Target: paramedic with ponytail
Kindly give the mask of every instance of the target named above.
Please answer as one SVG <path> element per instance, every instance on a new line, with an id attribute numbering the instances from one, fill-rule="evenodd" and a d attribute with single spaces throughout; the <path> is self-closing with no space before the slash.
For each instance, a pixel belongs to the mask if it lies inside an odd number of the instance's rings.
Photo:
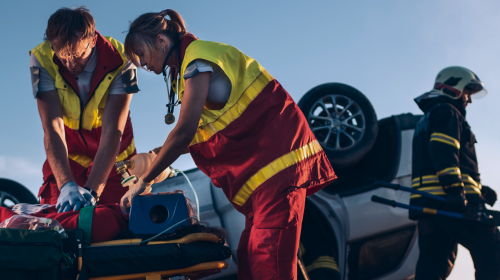
<path id="1" fill-rule="evenodd" d="M 297 253 L 306 196 L 314 193 L 334 180 L 336 176 L 323 150 L 310 129 L 306 120 L 299 108 L 282 86 L 256 61 L 230 45 L 200 40 L 186 31 L 183 19 L 176 11 L 168 9 L 158 13 L 146 13 L 137 18 L 130 26 L 125 42 L 125 51 L 133 63 L 159 75 L 163 74 L 171 84 L 169 108 L 180 103 L 174 100 L 174 92 L 182 104 L 178 121 L 161 148 L 155 161 L 122 198 L 121 208 L 128 212 L 132 198 L 148 189 L 157 175 L 170 165 L 184 152 L 189 152 L 198 168 L 211 178 L 214 185 L 221 188 L 237 210 L 246 216 L 246 225 L 241 237 L 237 253 L 238 279 L 296 279 Z"/>

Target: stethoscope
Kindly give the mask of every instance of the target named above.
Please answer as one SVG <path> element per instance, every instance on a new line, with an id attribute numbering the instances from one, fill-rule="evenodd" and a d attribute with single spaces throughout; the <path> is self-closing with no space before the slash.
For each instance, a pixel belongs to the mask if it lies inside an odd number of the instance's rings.
<path id="1" fill-rule="evenodd" d="M 181 102 L 178 98 L 178 92 L 180 76 L 179 70 L 181 61 L 180 56 L 180 40 L 178 40 L 171 48 L 168 53 L 164 61 L 162 71 L 166 85 L 167 89 L 168 98 L 168 102 L 166 105 L 168 112 L 165 116 L 164 120 L 167 125 L 173 124 L 175 122 L 175 118 L 173 114 L 174 112 L 174 107 L 181 104 Z M 177 51 L 179 67 L 176 67 L 172 65 L 166 65 L 170 55 L 177 46 Z M 177 75 L 175 87 L 175 92 L 172 85 L 174 80 L 175 72 L 177 72 Z M 171 76 L 170 83 L 168 80 L 167 73 L 166 69 L 169 68 L 169 76 Z M 172 75 L 171 67 L 176 68 Z"/>

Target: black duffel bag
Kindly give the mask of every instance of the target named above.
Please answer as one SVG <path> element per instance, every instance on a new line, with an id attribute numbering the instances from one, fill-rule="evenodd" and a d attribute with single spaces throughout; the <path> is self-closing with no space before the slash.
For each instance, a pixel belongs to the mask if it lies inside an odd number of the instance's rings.
<path id="1" fill-rule="evenodd" d="M 63 279 L 63 275 L 64 269 L 71 265 L 72 261 L 63 251 L 63 247 L 61 235 L 57 231 L 51 230 L 36 231 L 20 229 L 0 228 L 0 279 L 33 280 L 31 279 L 46 280 Z"/>

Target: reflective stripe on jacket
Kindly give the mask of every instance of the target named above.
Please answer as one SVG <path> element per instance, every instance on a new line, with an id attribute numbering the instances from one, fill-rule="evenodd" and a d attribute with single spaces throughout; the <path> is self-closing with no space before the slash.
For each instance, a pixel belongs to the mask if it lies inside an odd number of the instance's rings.
<path id="1" fill-rule="evenodd" d="M 291 186 L 304 187 L 308 188 L 308 195 L 320 189 L 337 177 L 336 176 L 325 154 L 308 125 L 307 121 L 298 107 L 289 95 L 282 87 L 258 62 L 244 54 L 234 47 L 219 43 L 195 40 L 187 46 L 183 55 L 180 77 L 184 76 L 184 71 L 191 61 L 199 58 L 219 65 L 231 82 L 232 90 L 228 102 L 222 110 L 203 109 L 199 127 L 189 147 L 191 155 L 199 168 L 212 179 L 215 186 L 222 188 L 228 198 L 239 211 L 246 212 L 243 207 L 252 195 L 264 199 L 269 198 Z M 183 99 L 185 79 L 181 78 L 179 84 L 179 100 Z"/>

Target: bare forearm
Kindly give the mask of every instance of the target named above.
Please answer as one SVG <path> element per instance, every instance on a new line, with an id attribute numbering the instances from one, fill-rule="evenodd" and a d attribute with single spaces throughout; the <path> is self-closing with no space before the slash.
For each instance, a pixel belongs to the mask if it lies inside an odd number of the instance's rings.
<path id="1" fill-rule="evenodd" d="M 100 195 L 104 189 L 107 180 L 111 171 L 114 166 L 119 150 L 121 138 L 121 132 L 119 131 L 108 133 L 102 135 L 99 147 L 95 158 L 93 162 L 93 166 L 85 187 L 87 187 L 97 192 L 98 195 Z"/>
<path id="2" fill-rule="evenodd" d="M 44 144 L 48 161 L 57 183 L 59 190 L 66 182 L 75 181 L 71 171 L 68 160 L 68 155 L 67 148 L 64 137 L 54 131 L 46 131 L 44 134 Z"/>
<path id="3" fill-rule="evenodd" d="M 150 151 L 151 154 L 151 152 L 153 153 L 157 155 L 158 155 L 162 147 L 161 145 L 160 147 L 158 147 Z M 189 145 L 182 153 L 182 154 L 186 154 L 190 153 L 189 150 Z"/>
<path id="4" fill-rule="evenodd" d="M 150 182 L 156 178 L 160 173 L 168 167 L 182 154 L 187 150 L 190 143 L 192 139 L 192 137 L 183 133 L 177 133 L 177 131 L 182 131 L 182 129 L 176 129 L 171 132 L 158 154 L 158 155 L 153 163 L 150 167 L 144 174 L 142 178 L 144 182 Z"/>
<path id="5" fill-rule="evenodd" d="M 95 191 L 100 195 L 104 189 L 106 182 L 113 167 L 119 152 L 120 143 L 128 117 L 129 111 L 128 109 L 132 96 L 131 94 L 117 95 L 111 93 L 108 97 L 102 120 L 102 133 L 98 150 L 94 159 L 92 170 L 85 186 Z"/>
<path id="6" fill-rule="evenodd" d="M 37 94 L 37 104 L 44 133 L 44 144 L 48 161 L 57 183 L 59 189 L 66 183 L 74 180 L 69 164 L 68 157 L 68 151 L 65 136 L 65 126 L 63 120 L 63 115 L 59 97 L 57 92 L 54 90 Z"/>

